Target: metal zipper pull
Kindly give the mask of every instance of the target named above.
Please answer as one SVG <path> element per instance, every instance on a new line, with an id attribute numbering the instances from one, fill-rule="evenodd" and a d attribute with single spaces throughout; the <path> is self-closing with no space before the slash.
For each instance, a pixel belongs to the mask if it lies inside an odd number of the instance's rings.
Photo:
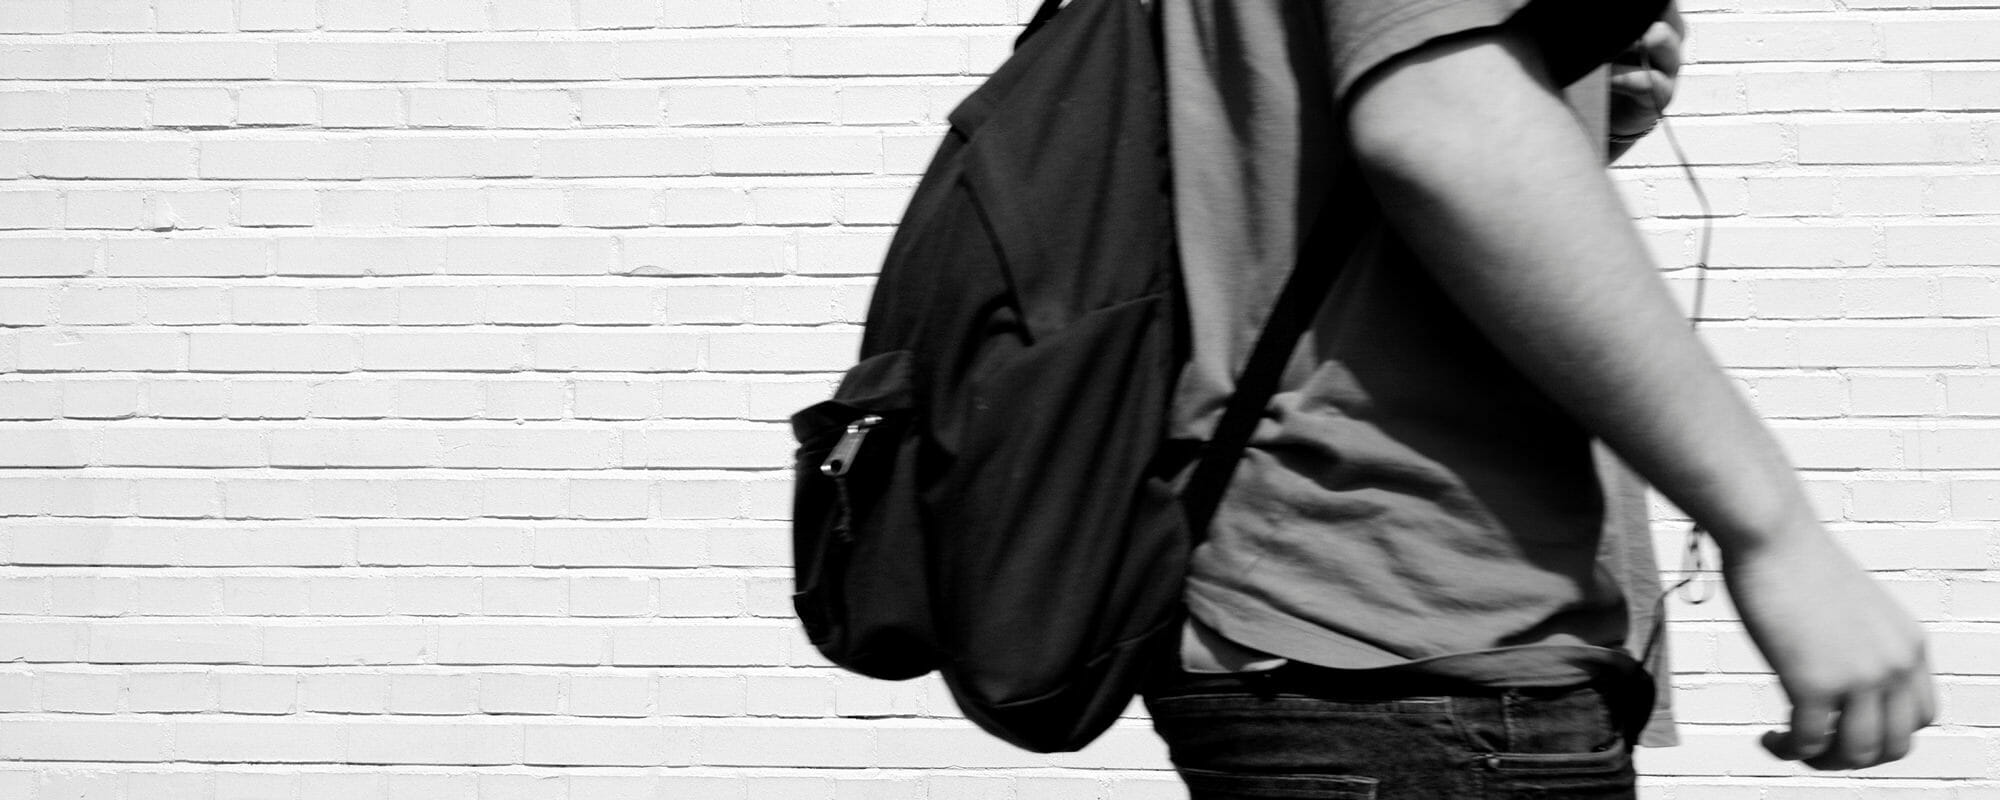
<path id="1" fill-rule="evenodd" d="M 820 473 L 831 478 L 840 478 L 847 474 L 869 431 L 884 419 L 880 416 L 871 414 L 856 420 L 847 426 L 845 432 L 819 467 Z"/>

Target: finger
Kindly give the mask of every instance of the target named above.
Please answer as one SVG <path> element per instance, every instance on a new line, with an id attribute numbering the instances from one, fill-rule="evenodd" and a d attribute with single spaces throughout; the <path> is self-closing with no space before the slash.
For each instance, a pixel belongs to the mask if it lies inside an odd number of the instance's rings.
<path id="1" fill-rule="evenodd" d="M 1818 757 L 1804 760 L 1806 764 L 1816 769 L 1828 770 L 1857 769 L 1876 764 L 1884 746 L 1884 694 L 1881 690 L 1869 689 L 1850 693 L 1842 705 L 1831 746 Z"/>
<path id="2" fill-rule="evenodd" d="M 1934 678 L 1926 659 L 1920 658 L 1916 670 L 1916 688 L 1914 694 L 1917 710 L 1916 722 L 1918 727 L 1927 727 L 1934 723 L 1938 709 L 1938 704 Z"/>
<path id="3" fill-rule="evenodd" d="M 1656 71 L 1622 67 L 1614 69 L 1608 83 L 1614 93 L 1648 105 L 1651 109 L 1658 111 L 1665 108 L 1672 101 L 1676 83 L 1673 78 Z"/>
<path id="4" fill-rule="evenodd" d="M 1876 763 L 1887 763 L 1901 759 L 1910 752 L 1913 732 L 1925 726 L 1920 720 L 1920 710 L 1917 695 L 1921 689 L 1915 680 L 1900 681 L 1887 692 L 1884 702 L 1884 720 L 1881 750 Z"/>
<path id="5" fill-rule="evenodd" d="M 1800 760 L 1815 757 L 1824 752 L 1830 742 L 1833 730 L 1831 721 L 1836 711 L 1829 701 L 1819 698 L 1795 699 L 1788 730 L 1767 732 L 1763 738 L 1763 746 L 1776 757 L 1786 760 Z"/>
<path id="6" fill-rule="evenodd" d="M 1663 23 L 1655 23 L 1653 27 L 1642 41 L 1645 55 L 1643 63 L 1670 76 L 1677 75 L 1683 64 L 1683 59 L 1680 35 Z"/>

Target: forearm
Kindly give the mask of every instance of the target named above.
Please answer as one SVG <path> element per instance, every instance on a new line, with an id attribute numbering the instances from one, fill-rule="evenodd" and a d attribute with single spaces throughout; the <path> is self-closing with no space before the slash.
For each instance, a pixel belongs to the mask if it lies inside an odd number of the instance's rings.
<path id="1" fill-rule="evenodd" d="M 1497 36 L 1434 46 L 1423 54 L 1387 68 L 1355 97 L 1348 117 L 1357 152 L 1390 220 L 1467 315 L 1519 369 L 1715 535 L 1727 553 L 1739 553 L 1819 531 L 1802 489 L 1778 445 L 1691 332 L 1659 277 L 1592 148 L 1529 51 Z"/>

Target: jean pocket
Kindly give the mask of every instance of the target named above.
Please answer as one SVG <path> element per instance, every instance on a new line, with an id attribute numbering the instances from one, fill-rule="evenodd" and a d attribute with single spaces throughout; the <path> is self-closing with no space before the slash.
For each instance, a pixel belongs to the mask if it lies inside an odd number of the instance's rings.
<path id="1" fill-rule="evenodd" d="M 1583 775 L 1614 774 L 1627 770 L 1630 765 L 1630 753 L 1622 741 L 1615 741 L 1603 750 L 1571 753 L 1490 753 L 1483 756 L 1483 766 L 1491 771 L 1501 773 L 1551 775 Z"/>
<path id="2" fill-rule="evenodd" d="M 1634 800 L 1636 778 L 1629 749 L 1621 741 L 1606 750 L 1582 753 L 1498 753 L 1486 755 L 1483 760 L 1487 774 L 1485 783 L 1492 796 L 1548 798 L 1560 797 L 1569 800 Z"/>
<path id="3" fill-rule="evenodd" d="M 1246 800 L 1281 799 L 1374 800 L 1377 795 L 1378 779 L 1360 776 L 1292 773 L 1279 774 L 1226 772 L 1213 770 L 1181 768 L 1177 770 L 1190 791 L 1190 800 Z"/>

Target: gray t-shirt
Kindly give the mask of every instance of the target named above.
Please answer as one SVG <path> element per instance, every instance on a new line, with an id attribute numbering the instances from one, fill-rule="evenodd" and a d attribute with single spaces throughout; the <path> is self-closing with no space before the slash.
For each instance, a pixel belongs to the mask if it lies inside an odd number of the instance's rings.
<path id="1" fill-rule="evenodd" d="M 1471 325 L 1392 233 L 1377 227 L 1349 262 L 1269 405 L 1192 568 L 1187 598 L 1195 619 L 1183 655 L 1189 665 L 1243 664 L 1265 655 L 1347 670 L 1419 664 L 1490 683 L 1559 684 L 1582 679 L 1605 651 L 1626 645 L 1630 611 L 1646 621 L 1657 586 L 1641 493 L 1628 471 L 1600 459 L 1587 432 L 1522 376 Z M 1510 22 L 1528 0 L 1155 0 L 1163 17 L 1175 178 L 1176 222 L 1196 346 L 1176 399 L 1175 435 L 1207 438 L 1328 189 L 1358 179 L 1334 156 L 1344 148 L 1337 111 L 1355 82 L 1385 61 L 1436 38 Z M 1602 138 L 1605 85 L 1597 71 L 1570 87 L 1578 117 Z M 1629 29 L 1590 46 L 1609 56 L 1638 35 Z M 1599 64 L 1565 50 L 1553 63 Z"/>

